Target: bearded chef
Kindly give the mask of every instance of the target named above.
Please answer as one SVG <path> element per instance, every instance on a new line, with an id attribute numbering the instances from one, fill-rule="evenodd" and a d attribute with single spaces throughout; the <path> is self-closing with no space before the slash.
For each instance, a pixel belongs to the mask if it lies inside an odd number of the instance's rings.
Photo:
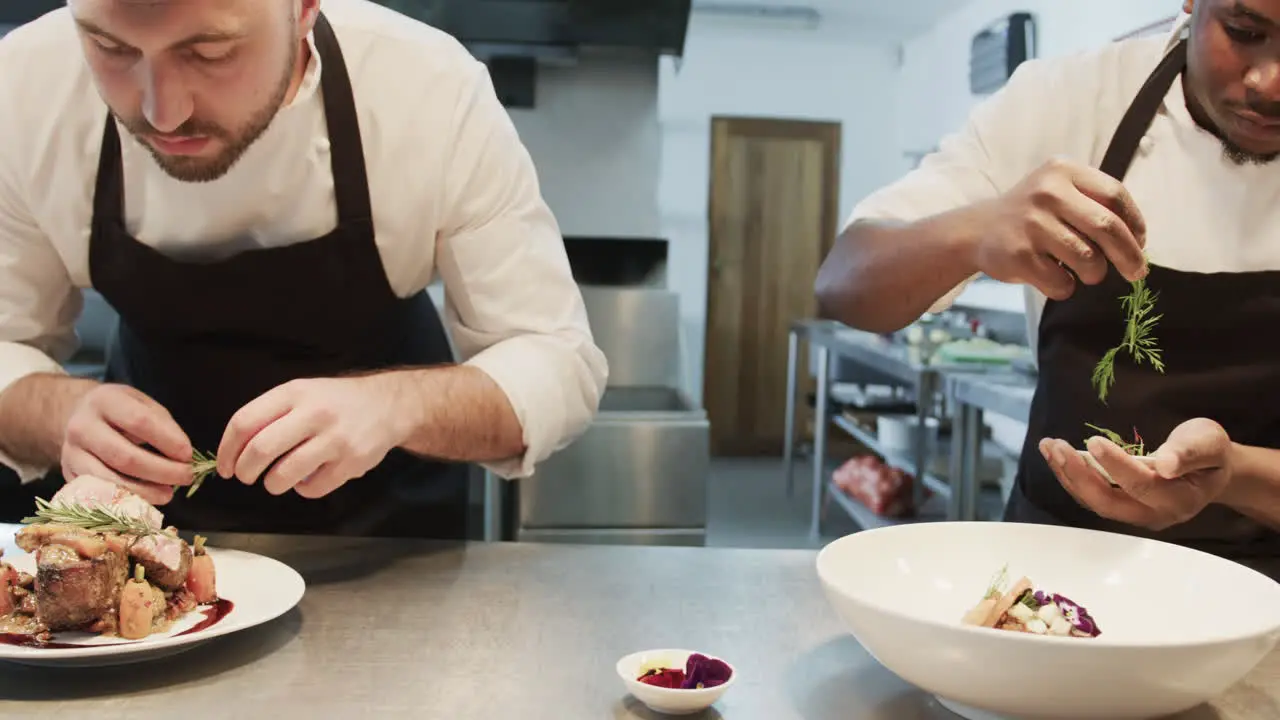
<path id="1" fill-rule="evenodd" d="M 593 340 L 556 223 L 540 195 L 534 169 L 483 67 L 448 35 L 365 0 L 297 0 L 154 1 L 69 0 L 67 6 L 11 32 L 0 48 L 0 218 L 0 451 L 29 490 L 86 474 L 114 481 L 165 507 L 170 523 L 191 529 L 441 537 L 464 537 L 468 463 L 482 463 L 504 478 L 522 477 L 583 430 L 596 411 L 608 369 Z M 68 377 L 59 366 L 73 350 L 81 287 L 99 291 L 122 318 L 104 383 Z M 445 331 L 425 288 L 437 273 L 445 282 L 447 327 L 464 363 L 455 364 Z M 216 472 L 188 500 L 196 452 L 216 453 Z M 28 514 L 31 495 L 7 515 Z"/>
<path id="2" fill-rule="evenodd" d="M 1006 508 L 1006 520 L 1096 528 L 1170 540 L 1250 563 L 1280 559 L 1280 355 L 1280 64 L 1280 0 L 1188 0 L 1171 36 L 1118 42 L 1093 52 L 1023 64 L 1001 91 L 975 109 L 966 126 L 904 179 L 866 198 L 821 269 L 817 290 L 824 313 L 859 328 L 889 332 L 949 305 L 976 273 L 1026 286 L 1032 343 L 1037 348 L 1039 375 L 1014 491 Z M 1140 278 L 1156 296 L 1154 340 L 1164 372 L 1122 350 L 1114 359 L 1114 382 L 1093 385 L 1093 372 L 1104 355 L 1123 340 L 1128 318 L 1120 301 Z M 1146 463 L 1088 428 L 1087 424 L 1124 432 L 1136 427 L 1154 453 Z M 1085 447 L 1120 487 L 1114 488 L 1075 451 Z"/>

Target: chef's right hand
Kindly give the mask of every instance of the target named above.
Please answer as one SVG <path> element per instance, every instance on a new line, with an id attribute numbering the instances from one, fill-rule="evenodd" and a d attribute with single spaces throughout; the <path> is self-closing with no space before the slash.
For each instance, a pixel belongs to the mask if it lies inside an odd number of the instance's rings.
<path id="1" fill-rule="evenodd" d="M 103 384 L 86 393 L 75 406 L 68 420 L 61 453 L 61 466 L 66 481 L 81 475 L 90 475 L 122 485 L 155 505 L 164 505 L 172 499 L 176 486 L 190 485 L 193 479 L 192 466 L 193 449 L 190 441 L 167 410 L 153 399 L 131 387 L 117 384 Z"/>
<path id="2" fill-rule="evenodd" d="M 1051 299 L 1064 300 L 1074 292 L 1076 279 L 1092 286 L 1105 279 L 1109 261 L 1126 280 L 1133 281 L 1145 276 L 1147 270 L 1143 252 L 1146 229 L 1144 219 L 1123 184 L 1101 171 L 1066 160 L 1054 159 L 1041 166 L 1000 198 L 974 206 L 972 220 L 981 239 L 977 241 L 975 261 L 979 270 L 1000 281 L 1034 286 Z"/>

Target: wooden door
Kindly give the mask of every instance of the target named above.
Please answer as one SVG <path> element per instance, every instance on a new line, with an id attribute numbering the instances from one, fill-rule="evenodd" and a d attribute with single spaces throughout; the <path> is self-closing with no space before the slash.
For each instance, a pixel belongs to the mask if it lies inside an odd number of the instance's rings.
<path id="1" fill-rule="evenodd" d="M 816 316 L 814 284 L 819 267 L 837 233 L 841 128 L 839 123 L 719 117 L 712 119 L 711 182 L 709 203 L 710 245 L 704 388 L 705 404 L 711 424 L 712 452 L 717 455 L 779 455 L 784 443 L 788 328 L 792 321 Z M 801 347 L 801 378 L 809 362 Z M 798 411 L 797 428 L 804 428 L 806 414 Z M 801 388 L 797 409 L 807 411 Z"/>

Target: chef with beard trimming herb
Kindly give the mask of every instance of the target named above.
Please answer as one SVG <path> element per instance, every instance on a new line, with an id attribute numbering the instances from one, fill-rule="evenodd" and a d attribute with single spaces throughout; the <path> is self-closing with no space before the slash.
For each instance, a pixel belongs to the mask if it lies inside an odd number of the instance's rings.
<path id="1" fill-rule="evenodd" d="M 6 517 L 16 519 L 30 510 L 32 493 L 48 497 L 64 477 L 91 475 L 118 482 L 164 508 L 169 523 L 194 530 L 464 537 L 469 463 L 483 463 L 503 477 L 520 477 L 586 427 L 597 407 L 608 369 L 592 337 L 555 220 L 541 197 L 532 163 L 480 63 L 450 36 L 367 0 L 307 0 L 70 0 L 65 6 L 0 39 L 0 371 L 0 451 L 26 485 L 7 488 Z M 104 383 L 67 377 L 59 367 L 72 351 L 81 288 L 93 287 L 121 314 Z M 463 361 L 456 365 L 443 324 L 424 289 L 437 274 L 445 282 L 447 327 Z"/>
<path id="2" fill-rule="evenodd" d="M 1165 539 L 1255 564 L 1280 558 L 1280 311 L 1280 54 L 1280 0 L 1187 0 L 1172 37 L 1123 40 L 1092 52 L 1023 63 L 1003 89 L 977 107 L 962 131 L 950 136 L 914 172 L 863 201 L 820 272 L 817 289 L 824 314 L 874 332 L 900 329 L 927 311 L 946 309 L 976 273 L 1026 286 L 1030 338 L 1037 352 L 1039 377 L 1007 520 L 1098 528 Z M 1114 487 L 1076 451 L 1085 447 L 1118 487 Z"/>

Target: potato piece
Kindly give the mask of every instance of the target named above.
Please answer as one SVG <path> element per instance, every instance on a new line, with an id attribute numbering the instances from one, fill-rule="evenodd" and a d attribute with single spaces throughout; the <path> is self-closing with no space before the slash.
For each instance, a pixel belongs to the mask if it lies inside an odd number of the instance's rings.
<path id="1" fill-rule="evenodd" d="M 150 634 L 156 614 L 157 591 L 144 578 L 145 572 L 142 565 L 138 563 L 135 567 L 135 576 L 127 582 L 120 595 L 118 633 L 123 638 L 136 640 L 145 638 Z M 161 605 L 164 595 L 160 595 Z"/>

